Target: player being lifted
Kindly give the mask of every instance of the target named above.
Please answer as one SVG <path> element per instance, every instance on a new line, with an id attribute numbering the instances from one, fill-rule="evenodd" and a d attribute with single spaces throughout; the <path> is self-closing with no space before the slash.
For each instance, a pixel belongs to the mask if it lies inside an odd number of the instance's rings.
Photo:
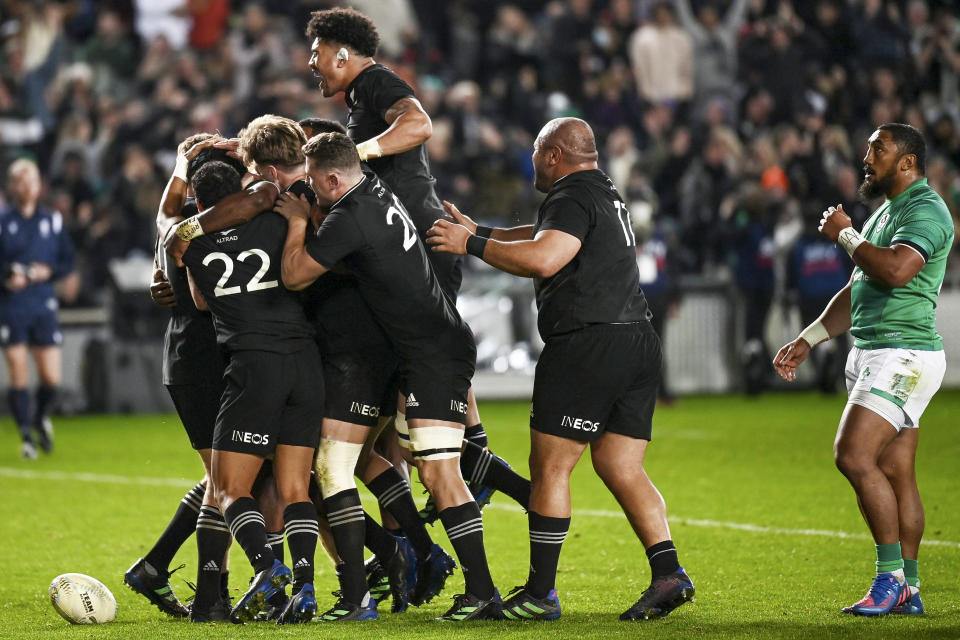
<path id="1" fill-rule="evenodd" d="M 677 551 L 671 539 L 664 500 L 644 470 L 643 461 L 652 430 L 652 419 L 661 373 L 661 344 L 648 319 L 648 307 L 639 283 L 634 240 L 627 206 L 608 177 L 598 169 L 595 138 L 587 122 L 574 118 L 559 118 L 546 123 L 536 139 L 532 158 L 537 190 L 546 193 L 535 224 L 507 229 L 480 227 L 449 203 L 444 203 L 451 219 L 438 220 L 427 238 L 435 251 L 471 254 L 508 273 L 533 278 L 539 312 L 538 329 L 546 344 L 537 365 L 530 418 L 532 492 L 529 511 L 530 571 L 526 584 L 502 605 L 506 618 L 555 620 L 562 614 L 554 582 L 561 549 L 569 528 L 571 513 L 569 476 L 589 444 L 593 467 L 618 501 L 645 548 L 652 570 L 652 583 L 635 604 L 621 615 L 622 621 L 661 617 L 693 598 L 694 587 L 678 561 Z"/>
<path id="2" fill-rule="evenodd" d="M 856 341 L 846 360 L 847 403 L 841 417 L 834 447 L 835 463 L 851 484 L 876 546 L 876 578 L 865 597 L 842 611 L 867 616 L 891 613 L 923 614 L 919 590 L 918 550 L 924 528 L 924 512 L 915 477 L 915 457 L 919 435 L 919 419 L 940 385 L 946 369 L 943 342 L 935 327 L 935 310 L 949 252 L 953 246 L 954 224 L 943 199 L 926 183 L 925 172 L 925 143 L 920 132 L 906 124 L 889 123 L 879 126 L 869 139 L 860 194 L 864 199 L 886 198 L 857 233 L 841 204 L 825 210 L 819 230 L 846 250 L 856 265 L 849 283 L 834 296 L 818 320 L 803 330 L 795 340 L 782 347 L 773 362 L 779 375 L 790 382 L 796 378 L 795 369 L 805 360 L 814 346 L 850 330 Z"/>
<path id="3" fill-rule="evenodd" d="M 233 536 L 243 548 L 256 573 L 251 586 L 233 609 L 233 620 L 251 621 L 291 578 L 291 571 L 276 559 L 267 538 L 265 521 L 250 493 L 265 458 L 273 455 L 273 472 L 283 507 L 284 528 L 293 566 L 293 594 L 278 623 L 310 621 L 316 610 L 313 582 L 315 549 L 318 535 L 317 513 L 307 491 L 315 452 L 320 437 L 319 416 L 323 411 L 322 367 L 310 327 L 296 295 L 280 285 L 280 262 L 286 231 L 285 221 L 274 213 L 265 213 L 235 228 L 194 240 L 183 256 L 198 307 L 208 305 L 213 315 L 218 341 L 229 356 L 213 444 L 212 469 L 217 501 Z M 240 191 L 240 175 L 226 163 L 208 162 L 192 178 L 198 209 L 217 202 L 227 194 Z"/>
<path id="4" fill-rule="evenodd" d="M 440 286 L 415 227 L 400 201 L 376 175 L 363 173 L 355 144 L 344 134 L 328 133 L 313 137 L 305 147 L 308 178 L 320 204 L 330 208 L 315 236 L 306 237 L 309 209 L 305 200 L 284 193 L 275 209 L 289 219 L 289 227 L 282 268 L 284 284 L 293 289 L 302 289 L 340 263 L 356 276 L 361 295 L 388 336 L 400 360 L 401 390 L 407 399 L 410 448 L 418 464 L 420 476 L 438 506 L 440 519 L 464 569 L 466 593 L 455 597 L 455 604 L 441 618 L 451 620 L 499 618 L 501 601 L 490 576 L 485 556 L 481 513 L 460 475 L 459 460 L 467 408 L 467 393 L 474 370 L 476 350 L 472 334 Z M 355 454 L 328 457 L 328 474 L 342 478 L 344 486 L 353 473 Z M 363 581 L 362 555 L 352 552 L 345 568 L 355 582 Z M 350 428 L 341 435 L 345 442 L 362 442 L 367 434 Z M 348 602 L 349 606 L 364 607 L 363 602 Z M 352 508 L 361 509 L 358 498 Z"/>
<path id="5" fill-rule="evenodd" d="M 370 19 L 356 10 L 336 8 L 313 12 L 305 33 L 311 40 L 310 66 L 318 80 L 321 93 L 328 98 L 343 92 L 349 111 L 347 124 L 348 134 L 357 145 L 359 155 L 402 202 L 422 239 L 435 220 L 445 214 L 435 191 L 435 180 L 430 172 L 425 142 L 432 134 L 432 123 L 409 85 L 391 70 L 373 59 L 379 43 L 377 29 Z M 475 397 L 471 388 L 467 418 L 466 442 L 461 460 L 462 473 L 479 498 L 485 493 L 484 486 L 492 487 L 509 495 L 526 509 L 529 500 L 530 482 L 511 470 L 507 463 L 487 450 L 487 438 L 476 407 Z M 461 282 L 461 257 L 452 254 L 429 253 L 429 258 L 444 293 L 455 303 Z M 402 411 L 397 412 L 396 427 L 403 443 L 406 427 Z"/>

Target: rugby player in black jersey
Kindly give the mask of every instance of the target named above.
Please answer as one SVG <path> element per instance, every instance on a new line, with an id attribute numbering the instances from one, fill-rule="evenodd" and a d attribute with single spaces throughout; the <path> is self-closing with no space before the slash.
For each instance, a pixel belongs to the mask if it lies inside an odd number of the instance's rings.
<path id="1" fill-rule="evenodd" d="M 467 393 L 474 370 L 476 350 L 472 334 L 440 286 L 415 227 L 401 202 L 376 175 L 363 173 L 355 144 L 344 134 L 328 133 L 313 137 L 305 147 L 308 179 L 320 204 L 330 208 L 315 235 L 306 236 L 309 208 L 304 200 L 287 193 L 280 197 L 275 209 L 288 218 L 289 226 L 282 271 L 284 282 L 291 289 L 303 289 L 340 263 L 356 277 L 361 295 L 384 330 L 400 360 L 401 390 L 407 399 L 410 445 L 423 482 L 437 503 L 442 523 L 464 569 L 466 593 L 455 597 L 455 604 L 442 618 L 452 620 L 499 618 L 501 601 L 490 576 L 484 549 L 480 510 L 460 476 L 459 463 L 467 405 Z M 362 556 L 354 555 L 345 570 L 363 579 Z M 346 457 L 340 469 L 330 469 L 344 478 L 353 472 Z M 366 434 L 343 433 L 344 440 L 362 441 Z M 344 606 L 363 607 L 362 603 L 345 601 Z"/>
<path id="2" fill-rule="evenodd" d="M 436 181 L 430 173 L 425 142 L 432 134 L 432 123 L 409 85 L 390 69 L 374 60 L 379 41 L 376 27 L 368 17 L 353 9 L 335 8 L 313 12 L 305 33 L 312 40 L 310 66 L 319 80 L 319 87 L 325 98 L 344 93 L 349 112 L 347 126 L 349 136 L 357 145 L 359 155 L 402 202 L 422 240 L 435 220 L 445 215 L 434 188 Z M 487 450 L 487 440 L 471 389 L 468 395 L 469 409 L 464 452 L 461 460 L 463 476 L 471 480 L 471 487 L 479 500 L 489 499 L 489 486 L 508 494 L 526 509 L 529 498 L 530 483 L 511 470 L 507 463 Z M 462 279 L 460 255 L 430 253 L 428 257 L 434 269 L 443 292 L 455 303 Z M 397 413 L 395 424 L 401 445 L 405 444 L 406 426 L 402 405 Z"/>
<path id="3" fill-rule="evenodd" d="M 220 603 L 222 593 L 226 591 L 227 573 L 222 565 L 229 542 L 229 533 L 214 499 L 210 468 L 213 430 L 222 390 L 224 362 L 217 344 L 210 314 L 197 309 L 191 298 L 185 269 L 167 262 L 165 252 L 160 248 L 157 257 L 159 262 L 151 292 L 156 303 L 170 308 L 171 315 L 165 332 L 162 368 L 162 377 L 192 446 L 199 453 L 205 472 L 205 478 L 184 496 L 172 520 L 149 552 L 128 569 L 123 582 L 170 615 L 206 620 L 227 618 Z M 160 205 L 158 220 L 165 232 L 169 227 L 169 219 L 179 220 L 197 213 L 195 204 L 187 198 L 188 165 L 204 147 L 203 142 L 214 139 L 213 134 L 195 134 L 182 141 L 177 150 L 177 169 L 169 181 Z M 189 611 L 178 601 L 170 586 L 168 566 L 174 555 L 193 531 L 197 531 L 198 559 L 197 595 Z"/>
<path id="4" fill-rule="evenodd" d="M 243 225 L 195 240 L 183 255 L 197 307 L 209 306 L 214 318 L 218 341 L 228 356 L 224 390 L 214 435 L 212 469 L 217 500 L 232 534 L 244 550 L 256 573 L 251 586 L 231 612 L 235 621 L 251 621 L 265 606 L 265 602 L 291 580 L 291 570 L 275 558 L 267 539 L 265 523 L 250 492 L 265 458 L 273 455 L 273 472 L 282 503 L 286 538 L 291 551 L 293 594 L 278 623 L 307 622 L 317 611 L 313 585 L 313 563 L 318 531 L 316 511 L 308 495 L 311 468 L 320 436 L 318 415 L 323 409 L 323 392 L 316 387 L 323 374 L 311 327 L 296 296 L 281 285 L 279 262 L 286 233 L 285 220 L 269 212 Z M 240 189 L 240 175 L 226 163 L 211 162 L 198 169 L 191 181 L 200 208 Z"/>
<path id="5" fill-rule="evenodd" d="M 609 178 L 598 169 L 594 135 L 587 122 L 574 118 L 557 118 L 544 125 L 534 144 L 535 187 L 546 194 L 534 225 L 503 229 L 481 228 L 449 203 L 445 203 L 450 220 L 437 220 L 427 241 L 435 251 L 475 255 L 493 266 L 514 275 L 533 278 L 539 311 L 538 328 L 545 344 L 536 369 L 530 425 L 532 490 L 529 514 L 531 560 L 528 580 L 502 605 L 506 618 L 555 620 L 562 614 L 555 586 L 557 562 L 571 519 L 569 476 L 588 444 L 594 469 L 618 501 L 646 550 L 652 572 L 652 584 L 621 617 L 622 621 L 664 616 L 693 597 L 695 587 L 679 564 L 675 545 L 671 542 L 664 501 L 641 464 L 651 435 L 652 419 L 660 377 L 662 355 L 660 342 L 650 323 L 635 258 L 635 242 L 626 205 Z"/>

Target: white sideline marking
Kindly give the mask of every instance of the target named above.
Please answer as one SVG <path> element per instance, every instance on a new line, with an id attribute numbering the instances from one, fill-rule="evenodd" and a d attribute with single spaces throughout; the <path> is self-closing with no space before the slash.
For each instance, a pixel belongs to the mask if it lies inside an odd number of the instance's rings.
<path id="1" fill-rule="evenodd" d="M 187 488 L 195 485 L 197 481 L 178 478 L 166 478 L 116 475 L 80 472 L 38 471 L 5 467 L 0 467 L 0 477 L 27 479 L 90 482 L 107 484 L 165 486 Z M 871 539 L 867 534 L 815 529 L 796 529 L 766 526 L 754 524 L 674 517 L 669 517 L 671 523 L 701 527 L 730 529 L 758 533 L 770 533 L 782 535 L 816 536 L 849 539 Z M 621 511 L 591 509 L 577 509 L 576 515 L 609 518 L 625 518 Z M 485 509 L 491 509 L 518 512 L 524 512 L 519 505 L 501 502 L 488 505 Z M 960 543 L 946 540 L 923 540 L 921 545 L 960 548 Z"/>

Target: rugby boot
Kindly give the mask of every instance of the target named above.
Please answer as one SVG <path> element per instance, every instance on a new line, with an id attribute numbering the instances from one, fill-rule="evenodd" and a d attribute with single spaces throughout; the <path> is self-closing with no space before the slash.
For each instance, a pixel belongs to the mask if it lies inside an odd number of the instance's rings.
<path id="1" fill-rule="evenodd" d="M 919 590 L 910 587 L 910 596 L 903 604 L 894 606 L 890 612 L 891 614 L 910 615 L 920 615 L 924 613 L 924 607 L 920 595 Z"/>
<path id="2" fill-rule="evenodd" d="M 672 611 L 683 604 L 694 600 L 695 590 L 694 585 L 681 566 L 675 573 L 654 578 L 649 586 L 634 605 L 620 616 L 620 620 L 647 620 L 666 616 Z"/>
<path id="3" fill-rule="evenodd" d="M 417 558 L 413 546 L 406 537 L 396 537 L 397 550 L 386 564 L 386 572 L 392 600 L 391 613 L 402 613 L 407 610 L 417 581 Z"/>
<path id="4" fill-rule="evenodd" d="M 125 572 L 123 582 L 133 591 L 145 597 L 163 612 L 174 617 L 187 617 L 190 613 L 179 600 L 173 592 L 169 582 L 169 578 L 172 572 L 157 570 L 156 575 L 150 575 L 146 568 L 144 559 L 140 558 Z"/>
<path id="5" fill-rule="evenodd" d="M 356 621 L 375 620 L 380 618 L 377 609 L 377 603 L 371 598 L 369 598 L 366 606 L 349 603 L 341 597 L 337 603 L 329 610 L 323 613 L 319 618 L 322 622 L 335 622 Z M 339 592 L 334 592 L 333 595 L 340 597 Z"/>
<path id="6" fill-rule="evenodd" d="M 39 422 L 35 423 L 33 427 L 37 434 L 38 438 L 38 443 L 42 451 L 46 453 L 51 453 L 54 447 L 53 430 L 53 426 L 49 417 L 44 417 Z"/>
<path id="7" fill-rule="evenodd" d="M 418 569 L 418 576 L 413 596 L 409 602 L 415 606 L 419 606 L 430 601 L 443 590 L 447 578 L 452 575 L 457 565 L 453 558 L 442 549 L 438 544 L 434 543 L 428 557 Z"/>
<path id="8" fill-rule="evenodd" d="M 236 623 L 253 622 L 259 613 L 268 607 L 267 601 L 292 581 L 292 571 L 278 560 L 275 560 L 273 566 L 258 573 L 254 577 L 248 590 L 240 599 L 231 612 L 231 620 Z"/>
<path id="9" fill-rule="evenodd" d="M 454 621 L 458 622 L 470 620 L 500 620 L 504 619 L 502 608 L 503 603 L 499 593 L 495 588 L 493 597 L 488 600 L 482 600 L 471 594 L 459 594 L 454 596 L 454 604 L 447 612 L 434 619 L 438 621 Z"/>
<path id="10" fill-rule="evenodd" d="M 279 624 L 285 624 L 306 623 L 311 621 L 316 614 L 317 610 L 317 603 L 315 597 L 314 588 L 311 583 L 306 583 L 301 587 L 300 591 L 291 597 L 286 607 L 275 623 Z"/>
<path id="11" fill-rule="evenodd" d="M 556 589 L 552 589 L 544 599 L 536 598 L 529 593 L 525 586 L 518 586 L 511 591 L 507 600 L 503 602 L 503 617 L 512 620 L 555 620 L 561 617 L 561 609 Z"/>
<path id="12" fill-rule="evenodd" d="M 856 603 L 842 609 L 843 613 L 865 616 L 874 616 L 888 614 L 896 606 L 905 604 L 909 600 L 910 591 L 907 585 L 900 583 L 892 573 L 881 573 L 876 575 L 870 589 L 864 597 Z"/>
<path id="13" fill-rule="evenodd" d="M 231 612 L 230 605 L 222 600 L 218 600 L 209 607 L 204 609 L 198 609 L 195 605 L 195 601 L 190 608 L 190 621 L 197 623 L 220 622 L 229 621 Z"/>
<path id="14" fill-rule="evenodd" d="M 375 555 L 365 562 L 365 570 L 368 588 L 371 598 L 378 603 L 385 601 L 391 597 L 391 588 L 389 578 L 386 570 L 381 563 L 378 557 Z"/>

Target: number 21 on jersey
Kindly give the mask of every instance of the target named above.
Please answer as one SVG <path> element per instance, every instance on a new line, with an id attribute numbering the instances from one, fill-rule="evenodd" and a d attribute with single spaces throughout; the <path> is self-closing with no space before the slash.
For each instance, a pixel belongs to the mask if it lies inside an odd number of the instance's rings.
<path id="1" fill-rule="evenodd" d="M 247 258 L 254 256 L 260 259 L 261 263 L 260 270 L 246 283 L 246 291 L 250 292 L 278 287 L 278 280 L 261 281 L 263 277 L 270 268 L 270 257 L 266 252 L 260 249 L 253 249 L 241 252 L 236 259 L 241 262 L 246 262 Z M 221 261 L 224 265 L 224 271 L 214 289 L 215 296 L 219 297 L 241 293 L 242 287 L 238 285 L 229 287 L 225 286 L 229 280 L 234 270 L 234 262 L 228 254 L 220 252 L 214 252 L 207 255 L 203 260 L 202 265 L 208 266 L 215 261 Z"/>

